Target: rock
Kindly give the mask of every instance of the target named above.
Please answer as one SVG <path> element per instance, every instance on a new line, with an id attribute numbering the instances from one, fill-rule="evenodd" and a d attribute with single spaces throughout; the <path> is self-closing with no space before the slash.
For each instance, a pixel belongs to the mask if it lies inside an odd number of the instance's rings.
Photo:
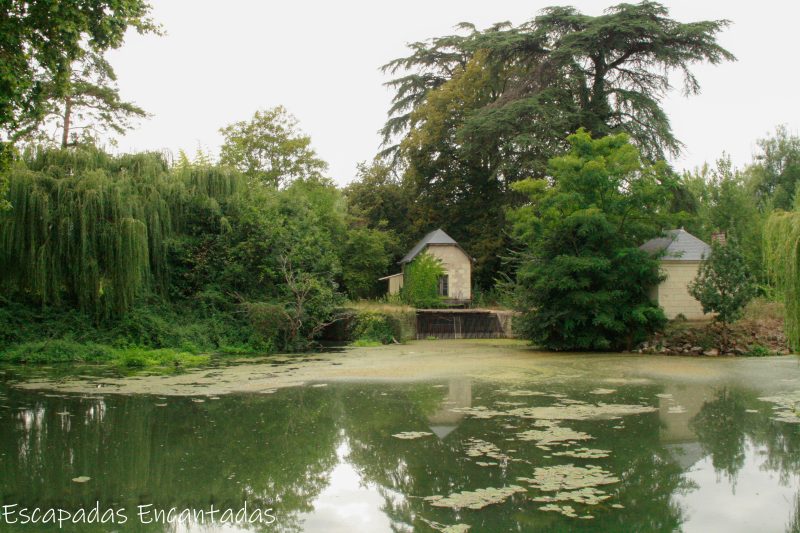
<path id="1" fill-rule="evenodd" d="M 703 355 L 710 356 L 718 356 L 720 353 L 718 349 L 714 348 L 713 348 L 703 352 Z"/>

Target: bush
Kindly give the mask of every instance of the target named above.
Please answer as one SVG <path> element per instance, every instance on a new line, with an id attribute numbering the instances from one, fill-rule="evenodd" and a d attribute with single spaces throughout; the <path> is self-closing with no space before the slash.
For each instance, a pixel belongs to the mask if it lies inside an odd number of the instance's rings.
<path id="1" fill-rule="evenodd" d="M 354 344 L 358 345 L 379 344 L 388 344 L 399 338 L 399 324 L 387 315 L 373 312 L 363 312 L 355 316 L 351 337 L 355 340 Z"/>

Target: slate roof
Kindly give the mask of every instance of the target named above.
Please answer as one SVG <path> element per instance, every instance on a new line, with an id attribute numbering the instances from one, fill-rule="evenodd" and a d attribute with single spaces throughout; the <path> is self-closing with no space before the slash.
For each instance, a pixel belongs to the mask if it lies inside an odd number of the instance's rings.
<path id="1" fill-rule="evenodd" d="M 441 229 L 437 229 L 424 236 L 398 263 L 402 264 L 410 262 L 429 245 L 454 245 L 460 247 L 456 241 Z"/>
<path id="2" fill-rule="evenodd" d="M 699 261 L 709 257 L 711 248 L 708 244 L 687 232 L 682 229 L 664 231 L 664 237 L 659 237 L 649 240 L 639 248 L 653 255 L 664 252 L 661 258 L 663 260 L 678 261 Z"/>

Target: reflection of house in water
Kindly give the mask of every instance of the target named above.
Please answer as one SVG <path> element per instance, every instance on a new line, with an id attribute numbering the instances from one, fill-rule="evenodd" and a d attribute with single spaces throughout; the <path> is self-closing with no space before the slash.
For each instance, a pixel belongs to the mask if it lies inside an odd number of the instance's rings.
<path id="1" fill-rule="evenodd" d="M 714 386 L 697 384 L 691 386 L 675 384 L 667 384 L 663 391 L 659 406 L 659 416 L 661 424 L 660 435 L 660 440 L 675 460 L 683 469 L 687 469 L 703 458 L 705 454 L 695 432 L 691 429 L 690 422 L 699 413 L 706 402 L 714 400 L 716 392 Z"/>
<path id="2" fill-rule="evenodd" d="M 432 414 L 428 416 L 429 427 L 433 433 L 437 435 L 439 439 L 443 439 L 458 427 L 464 416 L 463 413 L 451 411 L 452 408 L 472 407 L 472 401 L 471 380 L 463 378 L 449 380 L 448 388 L 448 393 L 440 405 L 438 410 Z"/>

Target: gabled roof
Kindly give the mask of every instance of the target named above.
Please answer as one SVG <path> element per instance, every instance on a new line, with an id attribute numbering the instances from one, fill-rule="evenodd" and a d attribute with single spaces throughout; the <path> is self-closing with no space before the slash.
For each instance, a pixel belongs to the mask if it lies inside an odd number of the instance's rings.
<path id="1" fill-rule="evenodd" d="M 680 261 L 699 261 L 708 258 L 711 252 L 711 248 L 708 244 L 682 229 L 664 231 L 664 236 L 651 239 L 639 247 L 652 255 L 663 253 L 661 260 Z"/>
<path id="2" fill-rule="evenodd" d="M 429 245 L 454 245 L 460 247 L 456 241 L 441 229 L 437 229 L 424 236 L 398 263 L 402 264 L 410 262 L 418 255 Z"/>

